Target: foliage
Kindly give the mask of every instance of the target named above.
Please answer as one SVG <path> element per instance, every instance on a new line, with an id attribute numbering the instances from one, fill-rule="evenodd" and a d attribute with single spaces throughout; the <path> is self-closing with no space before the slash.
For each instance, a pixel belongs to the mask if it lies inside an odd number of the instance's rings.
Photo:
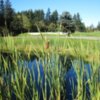
<path id="1" fill-rule="evenodd" d="M 92 24 L 88 27 L 87 28 L 87 32 L 93 32 L 95 29 L 93 24 Z"/>
<path id="2" fill-rule="evenodd" d="M 23 25 L 22 16 L 20 14 L 16 14 L 13 19 L 13 22 L 12 20 L 10 27 L 11 27 L 11 31 L 15 34 L 12 35 L 16 35 L 22 32 L 23 31 L 22 28 L 23 30 Z"/>
<path id="3" fill-rule="evenodd" d="M 58 20 L 58 13 L 56 9 L 54 12 L 53 11 L 50 17 L 50 22 L 56 24 L 57 24 Z"/>
<path id="4" fill-rule="evenodd" d="M 44 50 L 43 45 L 43 40 L 39 38 L 29 39 L 31 38 L 23 38 L 8 37 L 0 38 L 0 46 L 0 47 L 4 48 L 4 46 L 6 46 L 6 51 L 8 48 L 8 50 L 12 49 L 12 51 L 11 52 L 5 51 L 4 53 L 4 49 L 0 55 L 0 100 L 11 99 L 25 100 L 29 99 L 38 100 L 41 98 L 45 99 L 43 100 L 48 100 L 48 93 L 49 95 L 49 99 L 56 100 L 65 100 L 66 98 L 66 92 L 70 90 L 66 89 L 66 84 L 69 82 L 72 89 L 72 93 L 71 94 L 73 99 L 84 100 L 91 98 L 91 100 L 99 100 L 100 96 L 100 79 L 99 68 L 100 63 L 99 58 L 100 52 L 100 41 L 82 40 L 66 39 L 58 38 L 58 37 L 50 39 L 50 46 L 49 50 Z M 69 65 L 72 65 L 74 69 L 76 73 L 77 77 L 77 81 L 78 83 L 76 88 L 77 92 L 75 96 L 74 93 L 74 81 L 73 76 L 69 78 L 69 79 L 65 85 L 66 80 L 65 75 L 69 72 L 65 72 L 69 69 Z M 85 81 L 84 80 L 84 75 L 86 75 L 89 77 L 89 75 L 85 69 L 84 68 L 89 63 L 91 66 L 92 72 L 91 76 Z M 32 54 L 32 50 L 35 55 L 39 57 L 36 63 L 34 64 L 38 66 L 36 66 L 32 63 L 33 59 L 33 57 L 31 60 Z M 70 60 L 67 57 L 70 53 L 72 58 L 68 63 L 66 59 Z M 60 62 L 60 55 L 63 54 L 63 60 L 65 61 Z M 89 93 L 85 92 L 86 86 L 88 84 Z M 40 48 L 38 48 L 38 45 L 41 45 L 41 54 L 38 52 Z M 22 53 L 20 49 L 19 52 L 17 51 L 20 46 L 22 49 Z M 40 67 L 42 63 L 43 67 L 43 71 L 41 72 L 41 67 Z M 30 70 L 28 64 L 29 66 L 31 61 L 32 65 Z M 88 63 L 87 61 L 85 66 L 84 60 L 86 60 L 86 62 L 88 58 Z M 44 74 L 43 78 L 41 74 L 41 73 L 45 73 Z M 80 68 L 82 64 L 82 71 Z M 37 71 L 38 75 L 36 76 L 35 77 Z M 4 43 L 5 45 L 2 45 L 1 43 Z M 36 71 L 33 71 L 35 67 Z M 75 59 L 72 57 L 74 55 Z M 41 81 L 44 79 L 46 81 Z M 39 95 L 41 93 L 43 96 Z M 71 83 L 71 79 L 72 81 L 72 86 Z M 23 48 L 21 47 L 24 46 Z"/>
<path id="5" fill-rule="evenodd" d="M 26 31 L 34 32 L 38 32 L 37 25 L 39 26 L 41 32 L 50 31 L 59 31 L 57 30 L 61 31 L 66 32 L 70 34 L 70 33 L 74 33 L 76 31 L 85 32 L 86 30 L 88 31 L 92 31 L 90 30 L 94 31 L 96 29 L 91 29 L 91 27 L 88 27 L 87 30 L 84 23 L 83 23 L 79 13 L 75 14 L 74 14 L 73 18 L 72 16 L 69 12 L 65 12 L 60 15 L 59 14 L 57 10 L 55 10 L 52 12 L 51 13 L 50 8 L 48 8 L 46 14 L 42 9 L 36 10 L 34 11 L 30 9 L 31 10 L 27 10 L 19 12 L 15 12 L 10 1 L 11 0 L 0 0 L 0 27 L 1 33 L 0 31 L 1 37 L 4 33 L 3 34 L 5 28 L 6 29 L 8 30 L 10 34 L 8 35 L 16 35 L 21 33 L 22 32 L 28 32 Z M 99 24 L 97 28 L 99 31 Z M 2 31 L 3 28 L 3 33 Z M 18 17 L 19 16 L 21 17 Z M 60 24 L 62 25 L 59 25 Z"/>
<path id="6" fill-rule="evenodd" d="M 68 12 L 63 12 L 60 18 L 61 29 L 63 32 L 67 32 L 70 33 L 75 32 L 75 27 L 71 14 Z"/>
<path id="7" fill-rule="evenodd" d="M 57 27 L 56 24 L 52 23 L 50 23 L 50 25 L 48 27 L 48 31 L 51 32 L 56 32 L 57 31 Z"/>
<path id="8" fill-rule="evenodd" d="M 9 34 L 9 30 L 5 27 L 0 27 L 0 36 L 8 36 Z"/>
<path id="9" fill-rule="evenodd" d="M 1 30 L 1 36 L 3 34 L 7 35 L 9 30 L 10 31 L 11 31 L 11 27 L 10 26 L 13 19 L 14 13 L 14 11 L 12 7 L 11 6 L 11 2 L 9 0 L 5 0 L 5 2 L 2 0 L 0 0 L 0 27 L 4 30 Z M 3 32 L 2 33 L 2 31 L 3 31 Z M 6 33 L 3 33 L 4 32 Z"/>
<path id="10" fill-rule="evenodd" d="M 48 28 L 45 24 L 44 21 L 38 21 L 36 24 L 41 32 L 45 32 L 49 29 Z M 37 31 L 38 31 L 38 30 L 37 29 Z"/>
<path id="11" fill-rule="evenodd" d="M 0 0 L 0 26 L 3 27 L 4 25 L 4 1 L 2 0 Z"/>
<path id="12" fill-rule="evenodd" d="M 47 25 L 50 21 L 50 16 L 51 12 L 49 7 L 48 9 L 45 17 L 45 21 L 47 22 Z"/>
<path id="13" fill-rule="evenodd" d="M 76 28 L 77 31 L 83 32 L 87 31 L 86 30 L 84 23 L 80 20 L 82 20 L 79 13 L 75 14 L 74 14 L 73 18 Z"/>
<path id="14" fill-rule="evenodd" d="M 10 28 L 11 30 L 10 25 L 13 19 L 14 14 L 14 10 L 12 9 L 11 2 L 8 0 L 6 0 L 5 3 L 5 10 L 4 14 L 5 20 L 5 27 L 7 27 L 10 31 Z"/>
<path id="15" fill-rule="evenodd" d="M 26 15 L 22 14 L 22 19 L 23 25 L 23 29 L 28 31 L 29 32 L 31 28 L 31 24 L 30 21 Z"/>
<path id="16" fill-rule="evenodd" d="M 42 10 L 35 10 L 33 14 L 34 14 L 34 22 L 35 22 L 39 21 L 44 20 L 44 11 Z"/>
<path id="17" fill-rule="evenodd" d="M 98 22 L 97 29 L 98 30 L 100 31 L 100 22 Z"/>

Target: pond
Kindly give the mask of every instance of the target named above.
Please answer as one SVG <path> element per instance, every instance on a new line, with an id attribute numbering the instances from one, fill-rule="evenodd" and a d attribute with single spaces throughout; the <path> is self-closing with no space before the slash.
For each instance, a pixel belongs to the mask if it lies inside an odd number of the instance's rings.
<path id="1" fill-rule="evenodd" d="M 63 100 L 71 100 L 76 99 L 79 91 L 78 90 L 79 85 L 81 85 L 82 91 L 82 96 L 85 96 L 85 97 L 87 100 L 91 100 L 91 95 L 90 86 L 88 82 L 88 80 L 92 80 L 93 72 L 92 65 L 83 61 L 82 59 L 71 59 L 71 57 L 69 56 L 66 57 L 60 56 L 55 57 L 54 55 L 49 58 L 47 57 L 46 57 L 43 59 L 39 59 L 35 57 L 31 57 L 29 61 L 29 59 L 21 59 L 21 58 L 17 60 L 18 68 L 25 68 L 26 71 L 27 69 L 27 86 L 28 84 L 31 88 L 32 81 L 34 84 L 33 84 L 34 86 L 32 87 L 35 87 L 34 91 L 31 90 L 34 93 L 32 93 L 33 95 L 36 90 L 38 94 L 40 100 L 43 100 L 44 98 L 44 94 L 42 94 L 45 93 L 46 97 L 47 100 L 49 100 L 50 98 L 54 98 L 51 96 L 51 94 L 55 96 L 53 97 L 56 98 L 57 98 L 56 95 L 57 89 L 60 84 L 60 99 Z M 99 69 L 97 69 L 96 76 L 97 76 L 96 79 L 94 77 L 94 81 L 96 80 L 99 85 L 100 81 L 100 74 L 99 74 L 100 68 L 98 67 Z M 13 93 L 12 98 L 12 100 L 16 99 L 16 94 Z M 27 97 L 31 100 L 32 98 L 30 94 L 27 94 Z M 9 61 L 12 62 L 12 60 L 7 56 L 4 57 L 8 57 Z M 10 74 L 10 78 L 11 80 L 11 76 Z M 21 74 L 20 72 L 19 74 Z"/>
<path id="2" fill-rule="evenodd" d="M 63 78 L 64 80 L 64 88 L 66 92 L 66 94 L 65 98 L 68 100 L 73 100 L 73 97 L 74 99 L 77 95 L 77 85 L 78 87 L 77 78 L 77 74 L 72 64 L 71 65 L 71 60 L 70 62 L 68 58 L 66 62 L 68 64 L 65 66 L 69 67 L 65 72 L 65 74 L 60 77 L 65 77 Z M 40 62 L 36 59 L 35 59 L 32 61 L 27 62 L 29 61 L 25 61 L 25 65 L 27 63 L 29 68 L 32 72 L 34 71 L 35 76 L 36 86 L 40 93 L 41 90 L 38 84 L 38 74 L 40 74 L 40 77 L 43 81 L 43 84 L 46 84 L 44 82 L 45 82 L 45 78 L 43 77 L 45 77 L 45 73 L 44 72 L 42 63 Z M 91 78 L 92 71 L 91 70 L 91 65 L 87 63 L 84 63 L 84 69 L 87 73 L 85 74 L 88 74 L 83 76 L 85 77 L 82 77 L 82 74 L 81 74 L 83 70 L 82 71 L 82 65 L 80 67 L 81 67 L 80 69 L 81 71 L 80 70 L 81 79 L 82 79 L 84 83 L 82 84 L 85 84 L 88 79 Z M 89 85 L 87 83 L 86 86 L 83 87 L 87 88 L 83 91 L 87 90 L 86 91 L 86 97 L 90 100 L 89 96 L 90 97 Z M 50 89 L 49 91 L 50 88 L 49 85 L 47 88 L 49 93 Z M 38 72 L 38 66 L 40 70 Z M 82 61 L 81 63 L 82 64 Z"/>

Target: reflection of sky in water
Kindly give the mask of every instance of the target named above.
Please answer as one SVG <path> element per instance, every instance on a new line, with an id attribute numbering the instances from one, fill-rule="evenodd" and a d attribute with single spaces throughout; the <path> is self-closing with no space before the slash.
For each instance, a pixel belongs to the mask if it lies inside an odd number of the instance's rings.
<path id="1" fill-rule="evenodd" d="M 73 98 L 74 95 L 74 98 L 77 94 L 77 84 L 78 86 L 77 79 L 77 73 L 74 66 L 71 66 L 69 70 L 66 72 L 65 76 L 63 76 L 65 80 L 65 84 L 66 88 L 65 87 L 66 91 L 66 98 L 69 100 L 73 100 L 72 96 Z M 42 83 L 42 86 L 44 86 L 45 79 L 44 76 L 45 76 L 43 67 L 41 61 L 39 61 L 35 59 L 36 60 L 30 61 L 25 61 L 24 63 L 26 67 L 26 64 L 29 68 L 32 74 L 34 73 L 33 77 L 34 75 L 33 81 L 34 79 L 36 83 L 36 87 L 40 93 L 41 94 L 42 92 L 41 87 L 39 85 L 38 80 L 38 76 Z M 92 72 L 91 65 L 87 63 L 82 62 L 84 61 L 79 61 L 77 60 L 73 62 L 75 63 L 73 64 L 78 63 L 79 63 L 80 67 L 80 74 L 82 81 L 83 79 L 83 84 L 85 84 L 88 79 L 91 79 Z M 90 91 L 89 93 L 89 84 L 87 83 L 85 87 L 86 92 L 86 96 L 88 97 L 89 100 Z M 53 63 L 51 64 L 54 68 L 54 59 L 52 60 L 48 63 Z M 48 88 L 47 86 L 48 90 L 49 92 L 49 89 L 50 89 L 48 85 Z M 47 62 L 45 61 L 44 63 L 46 64 Z M 84 65 L 84 69 L 83 67 Z M 72 95 L 73 92 L 73 96 Z M 51 78 L 52 80 L 52 77 Z"/>

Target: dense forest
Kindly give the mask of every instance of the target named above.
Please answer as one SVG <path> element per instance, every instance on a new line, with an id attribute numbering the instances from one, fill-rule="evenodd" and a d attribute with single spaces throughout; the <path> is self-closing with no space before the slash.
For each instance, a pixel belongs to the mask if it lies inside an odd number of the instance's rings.
<path id="1" fill-rule="evenodd" d="M 62 12 L 62 13 L 60 16 L 57 10 L 51 12 L 50 8 L 47 9 L 47 12 L 45 12 L 41 9 L 37 10 L 34 10 L 34 11 L 30 9 L 30 10 L 18 12 L 15 12 L 10 1 L 11 0 L 5 0 L 5 3 L 4 0 L 0 0 L 0 34 L 1 36 L 5 36 L 9 34 L 10 35 L 17 35 L 21 33 L 28 32 L 39 32 L 37 31 L 46 32 L 55 32 L 59 31 L 73 33 L 76 31 L 84 32 L 85 31 L 94 31 L 94 27 L 92 24 L 90 27 L 86 28 L 85 24 L 83 23 L 79 13 L 77 13 L 73 15 L 71 15 L 71 13 L 67 11 Z M 100 30 L 100 23 L 98 23 L 97 29 Z"/>

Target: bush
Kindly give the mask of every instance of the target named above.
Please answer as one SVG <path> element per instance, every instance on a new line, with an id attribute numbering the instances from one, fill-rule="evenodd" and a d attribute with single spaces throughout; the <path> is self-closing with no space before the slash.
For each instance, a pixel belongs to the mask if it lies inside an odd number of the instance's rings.
<path id="1" fill-rule="evenodd" d="M 50 23 L 50 25 L 48 27 L 48 31 L 53 32 L 57 31 L 56 30 L 56 25 L 54 23 Z"/>
<path id="2" fill-rule="evenodd" d="M 44 21 L 40 21 L 35 24 L 37 25 L 39 29 L 38 31 L 41 30 L 39 31 L 44 32 L 48 31 L 48 27 L 45 25 Z"/>
<path id="3" fill-rule="evenodd" d="M 10 35 L 9 32 L 9 30 L 5 27 L 0 27 L 0 36 L 6 36 Z"/>

